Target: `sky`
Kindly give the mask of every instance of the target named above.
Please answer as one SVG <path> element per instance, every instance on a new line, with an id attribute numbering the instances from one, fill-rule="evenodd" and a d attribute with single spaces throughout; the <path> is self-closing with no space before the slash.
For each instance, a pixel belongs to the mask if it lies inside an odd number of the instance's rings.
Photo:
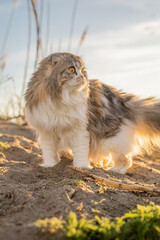
<path id="1" fill-rule="evenodd" d="M 159 91 L 160 89 L 160 0 L 76 0 L 37 0 L 37 10 L 41 27 L 41 34 L 43 50 L 43 57 L 51 53 L 59 51 L 70 51 L 81 56 L 85 64 L 90 79 L 95 78 L 118 89 L 143 97 L 155 96 L 160 97 Z M 0 0 L 0 27 L 1 31 L 0 38 L 0 56 L 7 53 L 6 64 L 4 71 L 0 76 L 9 76 L 12 80 L 0 85 L 0 100 L 1 106 L 4 106 L 11 95 L 15 94 L 19 95 L 21 91 L 24 74 L 24 69 L 26 56 L 28 33 L 28 16 L 27 7 L 31 0 L 17 0 L 11 23 L 8 37 L 4 44 L 5 36 L 13 3 L 13 0 Z M 34 66 L 36 47 L 36 28 L 33 14 L 31 11 L 31 47 L 27 77 L 27 82 L 30 78 L 34 70 Z M 77 5 L 75 13 L 75 20 L 72 26 L 72 34 L 71 47 L 69 43 L 73 10 L 77 1 Z M 88 29 L 86 37 L 80 49 L 77 51 L 78 45 L 83 32 L 86 28 Z M 41 16 L 41 4 L 45 5 Z M 46 24 L 49 19 L 50 25 Z"/>

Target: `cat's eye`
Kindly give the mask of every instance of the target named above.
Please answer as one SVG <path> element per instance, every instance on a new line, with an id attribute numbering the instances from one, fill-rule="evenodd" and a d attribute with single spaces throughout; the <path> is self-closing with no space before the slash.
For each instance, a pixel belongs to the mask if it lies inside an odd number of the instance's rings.
<path id="1" fill-rule="evenodd" d="M 74 74 L 76 72 L 75 67 L 70 67 L 69 69 L 70 73 Z"/>

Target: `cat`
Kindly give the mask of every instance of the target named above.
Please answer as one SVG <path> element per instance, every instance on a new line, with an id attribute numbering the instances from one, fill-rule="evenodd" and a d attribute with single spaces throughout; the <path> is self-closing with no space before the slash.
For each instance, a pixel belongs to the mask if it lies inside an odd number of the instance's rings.
<path id="1" fill-rule="evenodd" d="M 104 166 L 108 164 L 107 161 L 112 161 L 112 171 L 125 174 L 128 168 L 132 166 L 132 155 L 136 141 L 138 135 L 145 138 L 156 138 L 160 132 L 160 102 L 154 98 L 140 99 L 133 95 L 126 94 L 96 80 L 88 80 L 87 73 L 85 69 L 84 64 L 79 56 L 66 52 L 52 54 L 42 60 L 38 68 L 28 84 L 25 96 L 26 105 L 25 108 L 25 113 L 28 123 L 36 130 L 43 155 L 43 163 L 39 166 L 46 167 L 54 167 L 60 160 L 60 155 L 61 151 L 72 151 L 73 155 L 73 166 L 80 168 L 87 168 L 91 164 Z"/>

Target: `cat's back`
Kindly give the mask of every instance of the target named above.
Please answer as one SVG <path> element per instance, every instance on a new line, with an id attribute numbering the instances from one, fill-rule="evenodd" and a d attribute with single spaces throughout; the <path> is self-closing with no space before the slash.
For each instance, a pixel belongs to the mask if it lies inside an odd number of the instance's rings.
<path id="1" fill-rule="evenodd" d="M 90 90 L 90 95 L 88 103 L 89 107 L 89 129 L 91 133 L 97 137 L 103 138 L 114 136 L 119 130 L 122 124 L 124 124 L 127 120 L 134 121 L 134 117 L 131 108 L 129 108 L 127 102 L 130 101 L 130 96 L 107 85 L 97 80 L 90 80 L 89 86 Z"/>

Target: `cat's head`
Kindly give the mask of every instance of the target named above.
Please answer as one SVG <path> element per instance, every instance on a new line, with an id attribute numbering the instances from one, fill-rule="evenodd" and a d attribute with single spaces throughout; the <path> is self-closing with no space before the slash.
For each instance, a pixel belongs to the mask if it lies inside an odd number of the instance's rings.
<path id="1" fill-rule="evenodd" d="M 45 82 L 47 91 L 50 95 L 52 97 L 57 97 L 59 98 L 62 94 L 62 92 L 67 90 L 70 94 L 75 93 L 76 93 L 83 90 L 88 87 L 88 81 L 87 74 L 85 70 L 84 65 L 80 57 L 70 53 L 54 53 L 49 56 L 43 60 L 42 61 L 40 65 L 43 69 L 43 65 L 46 65 L 46 61 L 48 66 L 46 81 Z"/>
<path id="2" fill-rule="evenodd" d="M 85 70 L 84 65 L 80 57 L 70 53 L 54 53 L 45 58 L 41 61 L 39 66 L 37 70 L 33 75 L 33 76 L 28 84 L 27 90 L 25 94 L 26 106 L 29 106 L 31 108 L 47 98 L 49 95 L 51 99 L 60 102 L 60 99 L 64 100 L 64 96 L 70 96 L 74 94 L 74 96 L 80 96 L 76 93 L 82 93 L 83 97 L 84 95 L 88 96 L 89 91 L 87 74 Z"/>

